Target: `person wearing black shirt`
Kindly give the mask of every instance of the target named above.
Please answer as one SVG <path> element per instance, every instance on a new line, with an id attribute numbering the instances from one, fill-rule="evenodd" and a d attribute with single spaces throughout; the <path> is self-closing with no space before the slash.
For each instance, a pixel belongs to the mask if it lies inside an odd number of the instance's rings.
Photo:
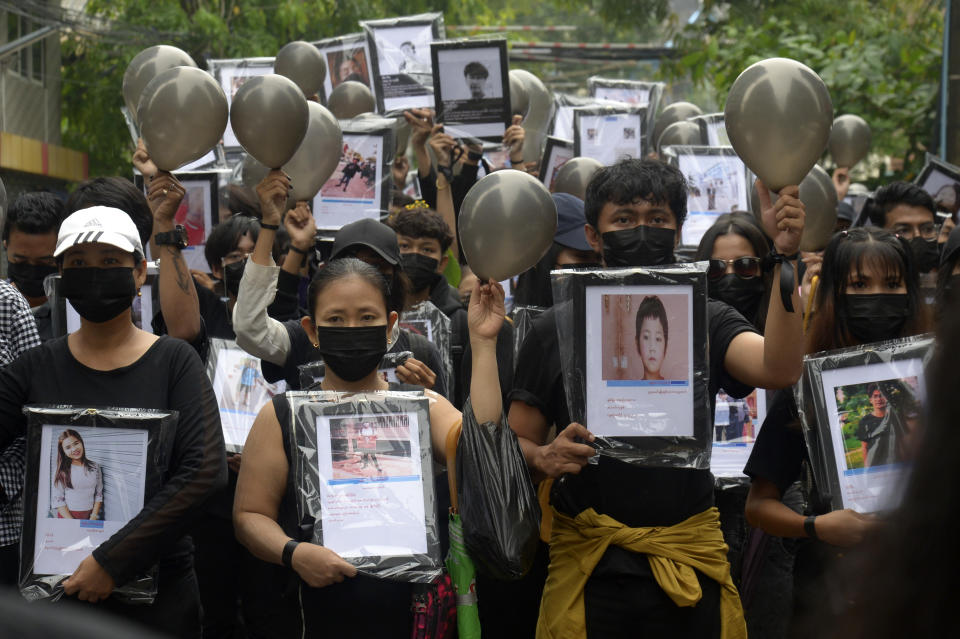
<path id="1" fill-rule="evenodd" d="M 597 464 L 587 464 L 596 451 L 587 444 L 594 436 L 580 424 L 571 424 L 561 377 L 560 348 L 556 332 L 556 314 L 565 311 L 555 306 L 536 320 L 520 351 L 509 417 L 536 481 L 549 478 L 556 480 L 550 496 L 554 510 L 572 518 L 590 508 L 629 527 L 673 526 L 709 509 L 713 503 L 713 478 L 707 470 L 636 467 L 602 455 Z M 625 160 L 599 171 L 587 188 L 585 204 L 587 240 L 608 266 L 645 266 L 671 263 L 686 211 L 686 184 L 678 170 L 653 160 Z M 647 557 L 611 544 L 590 576 L 583 592 L 585 629 L 590 638 L 645 635 L 708 636 L 720 633 L 721 585 L 697 573 L 703 598 L 695 607 L 678 607 L 663 592 L 654 577 Z M 794 383 L 801 371 L 802 330 L 795 290 L 790 298 L 795 312 L 788 312 L 779 294 L 771 297 L 765 337 L 761 337 L 741 315 L 723 303 L 709 299 L 709 395 L 713 399 L 721 386 L 733 397 L 744 397 L 754 386 L 781 387 Z M 796 254 L 803 228 L 804 214 L 796 185 L 782 189 L 776 205 L 771 205 L 768 191 L 760 185 L 764 225 L 780 255 Z M 548 576 L 538 629 L 551 637 L 550 626 L 558 623 L 543 611 L 557 608 L 550 599 L 553 580 Z M 547 430 L 554 423 L 561 432 L 547 444 Z M 779 291 L 780 264 L 774 271 L 774 289 Z M 738 609 L 731 622 L 742 626 L 742 614 Z"/>
<path id="2" fill-rule="evenodd" d="M 225 483 L 226 466 L 219 414 L 212 388 L 197 354 L 184 342 L 143 332 L 132 324 L 130 306 L 146 276 L 143 249 L 132 221 L 122 210 L 95 206 L 70 215 L 61 227 L 55 254 L 62 265 L 62 291 L 81 316 L 81 328 L 71 335 L 58 338 L 28 352 L 0 372 L 0 448 L 25 430 L 24 404 L 70 404 L 80 406 L 117 406 L 178 411 L 174 432 L 163 444 L 168 465 L 159 488 L 133 520 L 95 549 L 63 584 L 65 593 L 82 601 L 99 602 L 99 608 L 179 637 L 200 637 L 200 610 L 189 539 L 184 534 L 204 501 Z M 131 606 L 109 599 L 112 590 L 154 565 L 159 564 L 158 594 L 153 605 Z"/>

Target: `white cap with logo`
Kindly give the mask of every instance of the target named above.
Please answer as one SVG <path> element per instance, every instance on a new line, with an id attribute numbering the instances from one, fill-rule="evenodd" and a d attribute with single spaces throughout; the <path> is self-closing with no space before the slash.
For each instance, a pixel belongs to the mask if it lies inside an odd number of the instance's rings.
<path id="1" fill-rule="evenodd" d="M 131 253 L 135 252 L 143 257 L 144 253 L 137 228 L 129 215 L 120 209 L 103 206 L 94 206 L 74 212 L 64 220 L 60 227 L 54 257 L 59 256 L 71 246 L 87 243 L 96 243 L 107 244 Z"/>

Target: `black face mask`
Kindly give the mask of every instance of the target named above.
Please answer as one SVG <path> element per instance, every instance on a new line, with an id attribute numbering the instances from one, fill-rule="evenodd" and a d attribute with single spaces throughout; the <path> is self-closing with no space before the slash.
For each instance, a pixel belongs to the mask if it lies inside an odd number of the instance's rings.
<path id="1" fill-rule="evenodd" d="M 749 321 L 753 321 L 756 317 L 765 289 L 764 281 L 758 277 L 744 279 L 733 273 L 723 275 L 718 281 L 710 281 L 708 285 L 710 297 L 724 302 L 738 311 Z"/>
<path id="2" fill-rule="evenodd" d="M 344 381 L 353 382 L 361 379 L 377 368 L 387 350 L 386 325 L 357 327 L 327 326 L 317 326 L 318 349 L 323 357 L 326 366 Z"/>
<path id="3" fill-rule="evenodd" d="M 909 243 L 917 268 L 920 273 L 928 273 L 939 265 L 939 248 L 936 240 L 926 240 L 921 237 L 914 237 Z"/>
<path id="4" fill-rule="evenodd" d="M 79 315 L 90 322 L 101 323 L 113 319 L 131 307 L 133 299 L 137 293 L 132 267 L 99 268 L 95 267 L 64 268 L 61 282 L 60 293 L 67 298 Z"/>
<path id="5" fill-rule="evenodd" d="M 238 296 L 239 288 L 246 264 L 246 260 L 242 260 L 223 266 L 224 275 L 224 286 L 228 293 L 235 298 Z"/>
<path id="6" fill-rule="evenodd" d="M 439 260 L 416 253 L 406 253 L 401 255 L 401 264 L 403 270 L 411 280 L 414 292 L 419 292 L 426 288 L 431 287 L 440 275 L 437 271 L 439 264 Z"/>
<path id="7" fill-rule="evenodd" d="M 39 298 L 47 296 L 42 285 L 44 280 L 48 275 L 58 272 L 57 266 L 47 265 L 33 265 L 25 263 L 16 263 L 8 261 L 8 275 L 18 289 L 24 296 L 32 298 Z"/>
<path id="8" fill-rule="evenodd" d="M 841 320 L 845 321 L 850 334 L 861 343 L 872 343 L 896 338 L 900 336 L 903 326 L 910 314 L 909 305 L 909 298 L 907 294 L 879 294 L 851 295 L 843 295 L 843 307 L 839 314 Z"/>
<path id="9" fill-rule="evenodd" d="M 674 260 L 675 230 L 660 228 L 641 225 L 630 229 L 602 233 L 603 255 L 606 267 L 640 267 L 673 264 Z"/>

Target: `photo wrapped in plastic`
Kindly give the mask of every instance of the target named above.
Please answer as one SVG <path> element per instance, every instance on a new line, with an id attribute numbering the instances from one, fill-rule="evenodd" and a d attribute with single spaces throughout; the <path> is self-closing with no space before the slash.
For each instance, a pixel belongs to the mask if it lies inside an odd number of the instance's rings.
<path id="1" fill-rule="evenodd" d="M 918 336 L 818 353 L 805 357 L 802 381 L 795 388 L 795 395 L 810 459 L 821 502 L 834 510 L 851 509 L 864 513 L 888 511 L 897 507 L 906 483 L 914 450 L 919 440 L 926 388 L 925 369 L 933 350 L 933 336 Z"/>
<path id="2" fill-rule="evenodd" d="M 726 131 L 724 113 L 711 113 L 692 117 L 687 120 L 696 124 L 700 127 L 701 137 L 705 144 L 712 147 L 730 146 L 730 141 Z"/>
<path id="3" fill-rule="evenodd" d="M 449 395 L 453 396 L 454 373 L 451 340 L 451 320 L 428 299 L 411 307 L 403 313 L 399 320 L 401 328 L 413 333 L 420 335 L 435 345 L 439 351 L 447 372 L 448 388 Z"/>
<path id="4" fill-rule="evenodd" d="M 130 525 L 158 491 L 169 462 L 165 444 L 176 426 L 177 412 L 140 409 L 37 405 L 24 407 L 27 422 L 23 528 L 20 549 L 20 591 L 27 600 L 57 600 L 64 596 L 62 582 L 72 575 L 81 562 L 116 533 Z M 156 568 L 152 567 L 130 581 L 116 586 L 110 597 L 131 604 L 151 604 L 156 596 Z"/>
<path id="5" fill-rule="evenodd" d="M 583 424 L 595 435 L 598 452 L 635 465 L 709 469 L 712 443 L 709 380 L 706 262 L 657 267 L 592 270 L 561 269 L 551 273 L 564 386 L 571 420 Z"/>
<path id="6" fill-rule="evenodd" d="M 207 62 L 207 69 L 218 81 L 226 96 L 229 108 L 239 88 L 250 78 L 274 73 L 274 57 L 255 57 L 251 58 L 223 59 L 212 59 Z M 242 148 L 232 129 L 230 122 L 228 122 L 223 137 L 223 147 L 227 152 L 238 151 Z"/>
<path id="7" fill-rule="evenodd" d="M 323 230 L 334 231 L 349 223 L 365 218 L 379 219 L 382 211 L 388 210 L 392 184 L 391 168 L 395 156 L 398 122 L 397 118 L 386 118 L 371 114 L 363 114 L 352 119 L 340 121 L 343 138 L 340 162 L 332 174 L 314 197 L 312 209 L 317 228 Z"/>
<path id="8" fill-rule="evenodd" d="M 647 119 L 647 107 L 629 107 L 593 106 L 575 108 L 573 112 L 574 118 L 573 137 L 575 157 L 588 157 L 596 159 L 606 167 L 626 158 L 644 158 L 648 148 L 645 138 L 645 130 Z"/>
<path id="9" fill-rule="evenodd" d="M 710 469 L 720 485 L 720 479 L 739 480 L 747 481 L 747 477 L 743 472 L 767 413 L 767 395 L 765 390 L 757 388 L 744 398 L 733 398 L 721 388 L 716 397 L 714 407 L 714 433 Z"/>
<path id="10" fill-rule="evenodd" d="M 207 362 L 207 374 L 213 386 L 219 409 L 225 445 L 228 452 L 241 453 L 246 439 L 261 408 L 274 396 L 287 390 L 283 379 L 271 384 L 262 377 L 259 359 L 249 354 L 238 346 L 235 341 L 211 337 Z"/>
<path id="11" fill-rule="evenodd" d="M 574 157 L 573 141 L 558 138 L 548 135 L 544 152 L 541 161 L 539 175 L 541 181 L 552 193 L 557 174 L 564 164 Z"/>
<path id="12" fill-rule="evenodd" d="M 327 70 L 321 91 L 322 102 L 326 104 L 332 91 L 343 82 L 350 81 L 360 82 L 369 88 L 372 95 L 376 96 L 376 88 L 371 71 L 371 59 L 368 42 L 364 33 L 355 33 L 336 37 L 327 38 L 312 42 L 318 49 L 323 57 Z"/>
<path id="13" fill-rule="evenodd" d="M 522 342 L 530 331 L 534 320 L 548 309 L 544 307 L 534 306 L 518 306 L 513 309 L 512 313 L 514 329 L 514 361 L 516 364 Z"/>
<path id="14" fill-rule="evenodd" d="M 925 165 L 914 182 L 933 197 L 937 210 L 937 223 L 941 224 L 950 219 L 956 224 L 960 219 L 960 167 L 950 163 L 928 152 L 925 157 Z"/>
<path id="15" fill-rule="evenodd" d="M 628 104 L 647 107 L 647 121 L 645 127 L 647 142 L 647 148 L 653 148 L 656 141 L 649 138 L 653 130 L 665 84 L 661 82 L 650 82 L 624 79 L 604 78 L 597 76 L 590 76 L 587 81 L 588 90 L 590 95 L 595 98 L 616 101 Z"/>
<path id="16" fill-rule="evenodd" d="M 432 42 L 446 39 L 443 14 L 436 12 L 394 18 L 359 21 L 366 36 L 370 53 L 378 112 L 390 113 L 412 108 L 432 108 L 434 104 L 434 85 L 430 46 Z"/>
<path id="17" fill-rule="evenodd" d="M 301 389 L 307 390 L 312 389 L 317 389 L 325 376 L 325 364 L 322 359 L 303 364 L 298 367 Z M 413 353 L 409 351 L 399 351 L 397 352 L 389 352 L 385 354 L 379 366 L 380 373 L 383 379 L 388 382 L 398 382 L 396 375 L 396 368 L 401 365 L 409 358 L 413 357 Z"/>
<path id="18" fill-rule="evenodd" d="M 429 583 L 443 572 L 438 530 L 438 520 L 432 456 L 428 398 L 417 392 L 380 392 L 357 394 L 298 391 L 285 394 L 291 410 L 290 446 L 293 456 L 291 467 L 302 540 L 328 547 L 366 575 L 398 581 Z"/>
<path id="19" fill-rule="evenodd" d="M 600 106 L 615 108 L 628 108 L 633 106 L 627 103 L 587 96 L 583 96 L 561 93 L 554 93 L 555 108 L 550 129 L 552 136 L 573 142 L 574 138 L 574 110 L 579 107 Z"/>
<path id="20" fill-rule="evenodd" d="M 713 224 L 720 215 L 734 211 L 750 211 L 749 197 L 752 182 L 747 182 L 750 176 L 746 166 L 731 147 L 714 147 L 694 145 L 665 146 L 663 154 L 668 162 L 680 170 L 687 182 L 687 202 L 688 216 L 682 227 L 681 243 L 686 246 L 698 246 L 704 234 Z"/>
<path id="21" fill-rule="evenodd" d="M 489 39 L 462 39 L 431 43 L 430 50 L 433 72 L 434 105 L 437 122 L 444 122 L 445 132 L 458 139 L 470 139 L 500 142 L 511 121 L 507 50 L 506 40 L 502 38 Z"/>

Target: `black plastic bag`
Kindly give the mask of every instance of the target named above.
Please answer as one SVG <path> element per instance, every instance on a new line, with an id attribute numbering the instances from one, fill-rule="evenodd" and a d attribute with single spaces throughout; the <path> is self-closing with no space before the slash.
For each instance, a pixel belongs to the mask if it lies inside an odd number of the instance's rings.
<path id="1" fill-rule="evenodd" d="M 465 541 L 469 554 L 481 572 L 499 580 L 517 580 L 524 576 L 532 566 L 538 545 L 541 511 L 530 475 L 518 441 L 504 415 L 499 424 L 491 422 L 478 424 L 468 398 L 463 413 L 462 431 L 458 445 L 456 465 L 459 502 Z"/>

